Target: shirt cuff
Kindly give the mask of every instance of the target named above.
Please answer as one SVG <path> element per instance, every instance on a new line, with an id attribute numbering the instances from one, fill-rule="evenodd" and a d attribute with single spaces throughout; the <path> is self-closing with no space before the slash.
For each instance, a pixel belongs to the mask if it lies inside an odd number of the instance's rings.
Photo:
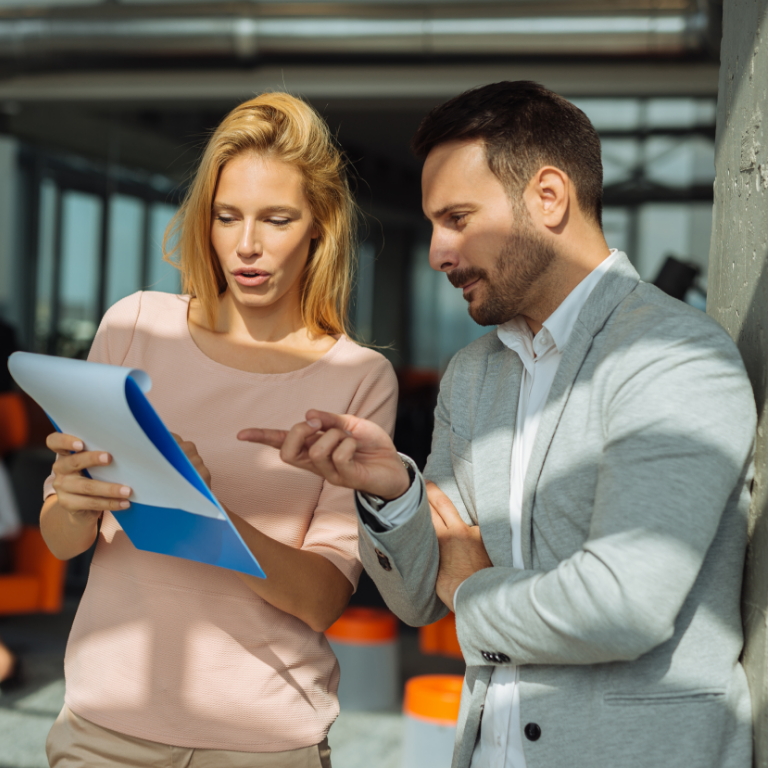
<path id="1" fill-rule="evenodd" d="M 416 513 L 421 503 L 423 481 L 413 460 L 402 454 L 398 455 L 413 468 L 415 473 L 415 479 L 407 491 L 401 496 L 395 499 L 387 501 L 380 505 L 372 503 L 368 494 L 361 492 L 356 492 L 360 505 L 370 514 L 387 530 L 391 530 L 409 521 Z"/>
<path id="2" fill-rule="evenodd" d="M 466 583 L 466 578 L 457 588 L 454 593 L 453 600 L 453 605 L 452 609 L 454 614 L 456 613 L 456 606 L 458 594 L 460 590 L 464 583 Z"/>

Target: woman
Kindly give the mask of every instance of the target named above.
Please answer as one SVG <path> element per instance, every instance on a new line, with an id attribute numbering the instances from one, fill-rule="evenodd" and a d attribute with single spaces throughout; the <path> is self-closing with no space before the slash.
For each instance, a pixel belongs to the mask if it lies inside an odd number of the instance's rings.
<path id="1" fill-rule="evenodd" d="M 276 92 L 245 102 L 226 117 L 211 139 L 172 229 L 186 296 L 141 292 L 119 302 L 107 312 L 93 343 L 90 360 L 145 369 L 152 378 L 151 401 L 213 489 L 266 573 L 266 580 L 176 558 L 138 551 L 127 540 L 112 513 L 129 507 L 131 488 L 88 480 L 79 471 L 112 460 L 107 453 L 89 452 L 75 436 L 51 434 L 47 443 L 58 455 L 40 521 L 48 545 L 59 558 L 72 558 L 98 540 L 88 584 L 72 629 L 66 654 L 66 704 L 47 740 L 49 762 L 58 768 L 91 765 L 330 766 L 326 735 L 337 714 L 338 666 L 322 633 L 342 612 L 357 583 L 360 569 L 353 495 L 284 465 L 268 448 L 236 441 L 237 431 L 255 420 L 277 427 L 303 418 L 308 404 L 370 418 L 393 430 L 397 386 L 391 366 L 380 354 L 352 343 L 345 332 L 355 211 L 340 156 L 323 121 L 304 102 Z"/>

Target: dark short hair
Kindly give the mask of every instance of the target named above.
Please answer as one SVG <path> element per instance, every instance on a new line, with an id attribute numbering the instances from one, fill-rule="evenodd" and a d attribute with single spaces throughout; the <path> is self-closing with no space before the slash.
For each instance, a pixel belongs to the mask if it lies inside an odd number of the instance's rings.
<path id="1" fill-rule="evenodd" d="M 602 227 L 603 172 L 599 136 L 587 116 L 572 103 L 537 83 L 529 81 L 505 81 L 471 89 L 434 108 L 423 120 L 410 144 L 416 155 L 423 159 L 438 145 L 457 140 L 483 140 L 489 167 L 512 196 L 519 195 L 536 172 L 544 165 L 552 165 L 564 171 L 573 182 L 580 209 Z"/>

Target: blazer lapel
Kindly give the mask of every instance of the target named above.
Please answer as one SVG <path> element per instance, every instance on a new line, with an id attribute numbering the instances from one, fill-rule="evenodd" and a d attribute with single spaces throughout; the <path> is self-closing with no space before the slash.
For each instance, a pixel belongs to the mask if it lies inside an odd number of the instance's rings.
<path id="1" fill-rule="evenodd" d="M 595 335 L 599 332 L 618 305 L 639 284 L 639 275 L 623 253 L 621 258 L 609 269 L 594 289 L 582 308 L 575 323 L 560 362 L 541 417 L 523 487 L 523 505 L 521 527 L 521 542 L 525 569 L 532 569 L 531 524 L 536 489 L 548 451 L 577 375 L 591 347 Z"/>
<path id="2" fill-rule="evenodd" d="M 505 347 L 489 355 L 488 363 L 472 438 L 472 455 L 474 474 L 474 489 L 478 522 L 487 552 L 495 566 L 512 566 L 511 530 L 509 515 L 510 481 L 512 445 L 523 367 L 518 355 Z"/>

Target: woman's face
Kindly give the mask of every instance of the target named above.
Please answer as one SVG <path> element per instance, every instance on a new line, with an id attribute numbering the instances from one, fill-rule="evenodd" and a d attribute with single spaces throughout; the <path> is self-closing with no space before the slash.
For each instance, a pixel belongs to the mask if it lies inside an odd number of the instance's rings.
<path id="1" fill-rule="evenodd" d="M 307 261 L 311 242 L 319 233 L 312 220 L 309 203 L 304 193 L 301 174 L 294 166 L 272 158 L 246 152 L 225 163 L 221 171 L 212 207 L 211 242 L 225 276 L 228 288 L 235 301 L 247 307 L 260 308 L 273 307 L 277 303 L 298 307 L 300 299 L 300 280 Z"/>

